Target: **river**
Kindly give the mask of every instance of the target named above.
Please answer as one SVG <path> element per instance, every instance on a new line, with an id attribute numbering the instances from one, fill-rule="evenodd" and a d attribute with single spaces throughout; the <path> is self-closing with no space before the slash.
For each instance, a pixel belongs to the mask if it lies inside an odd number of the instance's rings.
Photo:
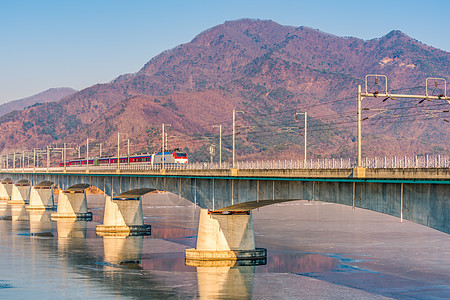
<path id="1" fill-rule="evenodd" d="M 268 249 L 268 259 L 255 265 L 232 265 L 225 263 L 197 266 L 185 265 L 184 249 L 195 247 L 199 209 L 189 202 L 169 193 L 146 194 L 143 199 L 144 221 L 152 226 L 151 236 L 101 237 L 96 235 L 95 226 L 102 223 L 104 200 L 103 195 L 88 195 L 88 206 L 93 215 L 93 221 L 50 221 L 50 212 L 27 212 L 22 205 L 13 206 L 0 202 L 0 299 L 169 299 L 190 298 L 213 299 L 365 299 L 398 298 L 405 299 L 450 298 L 450 235 L 407 221 L 402 222 L 397 218 L 361 209 L 315 201 L 298 201 L 264 207 L 253 212 L 256 246 Z"/>

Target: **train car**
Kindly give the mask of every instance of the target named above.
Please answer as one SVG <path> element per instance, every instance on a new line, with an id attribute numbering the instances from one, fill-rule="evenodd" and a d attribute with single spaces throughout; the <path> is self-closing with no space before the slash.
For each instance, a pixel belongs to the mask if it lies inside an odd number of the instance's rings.
<path id="1" fill-rule="evenodd" d="M 119 160 L 119 164 L 124 164 L 128 163 L 128 157 L 120 157 Z M 118 161 L 117 157 L 112 157 L 110 158 L 109 159 L 109 164 L 117 164 L 118 162 Z"/>
<path id="2" fill-rule="evenodd" d="M 146 163 L 151 164 L 152 160 L 152 158 L 153 154 L 146 154 L 144 155 L 139 155 L 130 157 L 130 163 Z"/>
<path id="3" fill-rule="evenodd" d="M 89 165 L 93 165 L 95 160 L 93 159 L 89 159 L 88 161 L 85 159 L 76 159 L 78 160 L 73 160 L 67 161 L 65 162 L 65 166 L 74 166 L 86 165 L 88 163 Z M 61 167 L 63 167 L 64 166 L 64 162 L 62 162 L 58 165 Z"/>
<path id="4" fill-rule="evenodd" d="M 153 154 L 146 154 L 130 156 L 124 156 L 119 158 L 119 164 L 146 164 L 157 165 L 163 163 L 163 156 L 164 158 L 164 164 L 184 164 L 188 163 L 188 158 L 187 153 L 179 151 L 177 148 L 176 150 L 164 152 L 164 156 L 161 152 Z M 113 165 L 117 164 L 117 157 L 100 157 L 102 158 L 88 159 L 90 160 L 83 159 L 79 159 L 62 162 L 58 165 L 61 167 L 66 166 L 82 166 L 87 164 L 92 165 Z"/>

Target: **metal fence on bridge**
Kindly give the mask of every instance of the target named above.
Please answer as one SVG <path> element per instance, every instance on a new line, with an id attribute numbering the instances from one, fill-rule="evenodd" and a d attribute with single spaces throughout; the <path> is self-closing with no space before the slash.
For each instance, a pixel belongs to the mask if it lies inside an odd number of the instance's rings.
<path id="1" fill-rule="evenodd" d="M 306 161 L 302 160 L 276 160 L 254 161 L 244 161 L 236 162 L 235 167 L 238 169 L 339 169 L 352 168 L 357 166 L 357 161 L 353 159 L 311 159 Z M 383 157 L 365 158 L 362 162 L 362 167 L 369 168 L 437 168 L 450 167 L 450 156 L 445 156 L 437 155 L 435 156 L 391 157 Z M 226 169 L 231 168 L 231 163 L 222 163 L 222 167 L 217 163 L 197 163 L 185 166 L 186 169 Z"/>
<path id="2" fill-rule="evenodd" d="M 346 169 L 356 167 L 358 163 L 353 159 L 332 159 L 311 159 L 306 162 L 303 160 L 280 160 L 240 161 L 236 162 L 235 168 L 240 169 L 265 169 L 269 170 L 282 169 Z M 446 168 L 450 167 L 450 156 L 435 155 L 431 156 L 396 157 L 382 157 L 366 158 L 362 160 L 362 167 L 369 168 Z M 229 169 L 233 167 L 230 162 L 217 163 L 206 163 L 200 163 L 178 164 L 167 164 L 163 167 L 168 170 L 190 170 Z M 158 170 L 162 169 L 162 165 L 151 165 L 142 163 L 138 164 L 120 164 L 120 170 L 141 171 Z M 15 171 L 40 171 L 44 172 L 48 171 L 53 172 L 62 171 L 64 167 L 52 167 L 50 168 L 40 167 L 38 168 L 16 168 Z M 112 171 L 117 169 L 117 164 L 102 166 L 94 166 L 90 165 L 88 168 L 93 171 L 100 170 L 108 170 Z M 73 166 L 65 168 L 69 171 L 85 171 L 87 166 Z"/>

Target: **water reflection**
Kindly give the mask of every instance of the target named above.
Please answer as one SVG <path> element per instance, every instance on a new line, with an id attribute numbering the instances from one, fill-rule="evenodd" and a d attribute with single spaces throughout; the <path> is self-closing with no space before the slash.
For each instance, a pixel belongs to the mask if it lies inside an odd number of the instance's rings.
<path id="1" fill-rule="evenodd" d="M 8 207 L 8 203 L 7 205 L 8 200 L 0 200 L 0 217 L 3 217 L 7 215 Z"/>
<path id="2" fill-rule="evenodd" d="M 72 219 L 60 219 L 56 220 L 52 220 L 57 223 L 57 231 L 58 239 L 71 238 L 86 238 L 87 225 L 88 221 Z"/>
<path id="3" fill-rule="evenodd" d="M 111 265 L 118 265 L 125 266 L 129 268 L 140 268 L 140 266 L 143 248 L 143 236 L 103 236 L 104 256 L 104 261 Z"/>
<path id="4" fill-rule="evenodd" d="M 306 273 L 327 271 L 335 268 L 340 261 L 336 258 L 324 255 L 312 253 L 280 252 L 269 251 L 267 260 L 250 263 L 257 266 L 256 273 L 298 273 L 296 274 Z M 160 253 L 143 254 L 141 258 L 141 265 L 143 269 L 176 272 L 196 272 L 195 267 L 201 267 L 205 266 L 201 261 L 185 260 L 184 253 L 180 252 L 166 252 Z M 191 229 L 169 228 L 155 228 L 151 237 L 153 239 L 162 239 L 182 245 L 186 245 L 190 243 L 193 238 L 191 235 L 195 231 Z M 207 262 L 207 266 L 212 267 L 219 267 L 228 266 L 230 262 L 224 261 L 219 261 L 215 262 Z M 246 264 L 247 261 L 241 261 L 240 265 Z"/>
<path id="5" fill-rule="evenodd" d="M 13 222 L 16 221 L 27 221 L 29 220 L 29 216 L 25 208 L 25 204 L 17 204 L 11 203 L 7 205 L 9 205 L 11 210 L 11 219 Z"/>
<path id="6" fill-rule="evenodd" d="M 167 252 L 165 253 L 156 253 L 148 255 L 143 255 L 141 265 L 144 270 L 151 270 L 175 272 L 195 272 L 195 268 L 191 266 L 185 265 L 185 260 L 184 253 L 180 252 Z"/>
<path id="7" fill-rule="evenodd" d="M 385 230 L 376 229 L 375 233 L 384 233 L 376 238 L 386 242 L 373 247 L 373 222 L 383 227 L 384 216 L 366 214 L 363 219 L 342 214 L 342 221 L 332 221 L 343 212 L 332 205 L 318 207 L 306 206 L 295 212 L 291 207 L 277 207 L 256 220 L 263 235 L 259 235 L 258 245 L 269 249 L 267 262 L 260 265 L 238 265 L 228 262 L 216 262 L 212 264 L 196 264 L 185 261 L 184 248 L 193 246 L 196 238 L 196 222 L 191 211 L 176 207 L 172 209 L 153 206 L 146 211 L 147 220 L 153 227 L 152 236 L 100 237 L 95 235 L 95 222 L 78 221 L 74 219 L 61 219 L 56 222 L 50 222 L 48 215 L 50 211 L 28 211 L 25 215 L 21 205 L 11 206 L 0 200 L 0 216 L 5 216 L 0 221 L 0 263 L 3 269 L 10 270 L 6 283 L 13 288 L 2 289 L 2 298 L 32 298 L 38 294 L 51 295 L 47 298 L 77 298 L 96 299 L 131 298 L 135 299 L 170 298 L 294 298 L 302 296 L 313 298 L 331 298 L 347 293 L 350 297 L 361 298 L 385 296 L 398 298 L 419 294 L 420 298 L 447 295 L 446 256 L 414 244 L 433 259 L 423 255 L 424 264 L 403 257 L 417 257 L 411 252 L 388 261 L 422 267 L 423 273 L 409 272 L 418 278 L 413 280 L 402 276 L 373 273 L 361 273 L 365 269 L 384 268 L 381 264 L 386 257 L 396 255 L 391 245 L 404 246 L 407 238 L 418 238 L 433 244 L 434 249 L 441 249 L 446 240 L 442 235 L 426 228 L 408 227 L 412 223 L 402 223 L 400 229 L 408 234 L 402 243 L 397 235 L 391 235 L 390 239 L 384 240 Z M 347 257 L 335 254 L 318 254 L 336 251 L 359 259 L 369 249 L 374 252 L 377 260 L 363 262 L 353 261 L 349 263 Z M 367 223 L 364 232 L 357 236 L 358 240 L 350 243 L 347 239 L 355 227 L 347 221 Z M 103 214 L 103 198 L 98 198 L 97 202 L 89 201 L 95 218 L 101 221 Z M 320 208 L 320 217 L 331 220 L 327 233 L 315 229 L 326 225 L 321 219 L 311 220 L 311 211 Z M 289 220 L 296 220 L 289 223 L 266 221 L 276 220 L 283 215 Z M 344 236 L 338 231 L 332 231 L 340 225 Z M 358 272 L 349 271 L 348 267 L 358 268 Z M 316 230 L 313 235 L 308 233 L 307 228 Z M 342 239 L 335 238 L 335 234 L 341 234 Z M 306 276 L 297 276 L 293 274 L 306 274 Z M 323 233 L 321 239 L 315 236 Z M 303 235 L 299 237 L 299 227 Z M 28 231 L 33 238 L 28 238 Z"/>
<path id="8" fill-rule="evenodd" d="M 135 236 L 109 236 L 99 237 L 95 236 L 95 224 L 75 219 L 59 219 L 52 222 L 50 218 L 51 211 L 26 211 L 24 205 L 8 205 L 0 201 L 0 215 L 10 215 L 12 226 L 20 226 L 14 231 L 29 231 L 31 236 L 52 238 L 54 233 L 58 243 L 53 243 L 48 239 L 36 239 L 31 242 L 33 249 L 33 261 L 38 266 L 38 260 L 47 254 L 46 260 L 51 261 L 49 253 L 55 253 L 60 260 L 60 266 L 66 271 L 73 268 L 91 280 L 99 281 L 109 287 L 111 292 L 117 295 L 132 295 L 138 298 L 145 297 L 154 297 L 155 293 L 163 297 L 183 294 L 204 299 L 229 298 L 252 298 L 256 273 L 301 273 L 318 272 L 332 269 L 337 263 L 335 259 L 317 254 L 270 252 L 268 260 L 250 263 L 222 262 L 196 263 L 185 261 L 183 248 L 195 242 L 196 229 L 191 227 L 191 218 L 187 216 L 187 221 L 177 219 L 172 223 L 172 215 L 167 215 L 163 220 L 159 218 L 151 219 L 155 225 L 151 237 Z M 193 285 L 191 289 L 185 290 L 182 283 Z M 96 214 L 101 215 L 101 210 L 93 210 Z M 178 219 L 180 214 L 177 210 L 174 214 Z M 26 220 L 30 222 L 17 222 Z M 159 287 L 164 287 L 161 291 Z"/>
<path id="9" fill-rule="evenodd" d="M 29 215 L 30 229 L 30 235 L 43 236 L 53 236 L 53 223 L 50 218 L 50 215 L 51 211 L 48 211 L 43 210 L 39 211 L 28 211 Z"/>
<path id="10" fill-rule="evenodd" d="M 70 245 L 75 243 L 79 244 L 78 240 L 82 239 L 82 243 L 84 246 L 84 240 L 86 237 L 87 225 L 87 221 L 72 219 L 56 219 L 52 221 L 57 223 L 57 235 L 58 239 L 57 243 L 58 247 L 58 253 L 66 253 L 69 249 Z"/>
<path id="11" fill-rule="evenodd" d="M 257 273 L 294 273 L 298 274 L 327 271 L 332 269 L 338 265 L 339 261 L 338 259 L 318 254 L 299 253 L 279 252 L 269 252 L 268 264 L 257 268 Z"/>
<path id="12" fill-rule="evenodd" d="M 238 298 L 250 298 L 253 292 L 253 285 L 255 269 L 255 265 L 266 263 L 262 260 L 260 261 L 186 261 L 186 265 L 192 265 L 196 266 L 197 272 L 198 288 L 200 299 Z"/>

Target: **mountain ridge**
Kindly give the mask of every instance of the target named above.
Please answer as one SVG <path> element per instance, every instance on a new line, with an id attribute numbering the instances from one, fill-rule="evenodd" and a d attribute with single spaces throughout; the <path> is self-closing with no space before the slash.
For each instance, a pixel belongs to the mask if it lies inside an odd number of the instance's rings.
<path id="1" fill-rule="evenodd" d="M 206 159 L 213 138 L 212 125 L 223 124 L 228 132 L 224 145 L 230 148 L 231 110 L 245 110 L 245 117 L 241 117 L 241 126 L 252 126 L 259 122 L 256 133 L 247 131 L 241 134 L 238 141 L 238 152 L 241 157 L 263 158 L 274 152 L 280 157 L 289 157 L 302 151 L 301 137 L 279 137 L 269 124 L 293 125 L 286 111 L 295 112 L 308 110 L 310 152 L 313 157 L 355 156 L 356 86 L 364 83 L 365 74 L 388 74 L 388 91 L 411 87 L 410 91 L 418 92 L 426 77 L 446 77 L 450 70 L 450 54 L 419 42 L 399 31 L 394 30 L 377 39 L 343 38 L 306 27 L 285 26 L 269 21 L 243 19 L 224 23 L 203 31 L 189 42 L 165 51 L 151 59 L 136 73 L 119 76 L 109 83 L 95 85 L 63 99 L 56 104 L 46 104 L 24 110 L 11 118 L 0 118 L 0 123 L 6 133 L 15 128 L 14 138 L 7 134 L 0 138 L 0 149 L 12 144 L 23 145 L 62 142 L 82 143 L 86 136 L 107 142 L 113 147 L 118 131 L 127 132 L 135 145 L 152 152 L 159 148 L 159 129 L 162 123 L 173 123 L 170 130 L 174 146 L 189 149 L 195 159 Z M 426 120 L 424 127 L 419 121 L 424 118 L 423 114 L 411 120 L 409 126 L 404 126 L 408 120 L 408 114 L 398 118 L 374 119 L 373 124 L 364 125 L 365 155 L 401 154 L 399 149 L 410 155 L 438 152 L 449 148 L 450 133 L 448 127 L 441 127 L 438 119 Z M 377 105 L 401 112 L 411 104 L 389 101 Z M 200 135 L 206 135 L 208 142 L 203 140 Z M 393 139 L 403 146 L 393 145 Z M 419 108 L 427 109 L 425 102 Z"/>
<path id="2" fill-rule="evenodd" d="M 27 107 L 38 103 L 53 102 L 58 101 L 65 97 L 66 97 L 78 91 L 69 87 L 60 87 L 58 88 L 50 88 L 37 94 L 28 97 L 7 102 L 0 105 L 0 117 L 12 111 L 17 110 L 22 110 Z"/>

